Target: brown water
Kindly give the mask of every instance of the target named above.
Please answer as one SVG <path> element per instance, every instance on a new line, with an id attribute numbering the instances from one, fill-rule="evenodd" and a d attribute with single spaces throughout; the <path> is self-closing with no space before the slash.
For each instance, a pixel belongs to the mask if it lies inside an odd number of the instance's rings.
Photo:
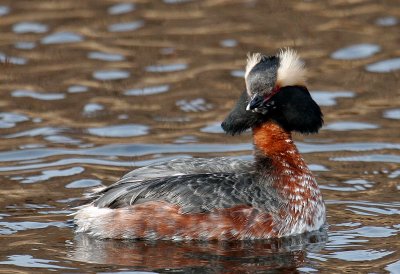
<path id="1" fill-rule="evenodd" d="M 2 0 L 0 4 L 0 139 L 0 209 L 0 273 L 59 273 L 132 273 L 136 271 L 212 273 L 263 273 L 274 268 L 278 272 L 326 272 L 400 273 L 400 152 L 400 91 L 399 87 L 400 67 L 400 6 L 397 0 L 374 1 L 352 0 L 313 1 L 199 0 L 143 0 L 120 2 L 116 0 L 54 1 Z M 179 157 L 205 157 L 226 156 L 251 158 L 250 136 L 228 137 L 221 132 L 219 124 L 244 88 L 243 73 L 245 56 L 248 51 L 260 51 L 271 55 L 286 45 L 296 48 L 305 59 L 309 70 L 309 88 L 324 110 L 326 125 L 319 135 L 295 136 L 299 148 L 318 177 L 328 208 L 329 232 L 274 241 L 215 243 L 97 241 L 74 233 L 68 214 L 90 187 L 102 184 L 108 185 L 129 170 L 154 162 Z"/>

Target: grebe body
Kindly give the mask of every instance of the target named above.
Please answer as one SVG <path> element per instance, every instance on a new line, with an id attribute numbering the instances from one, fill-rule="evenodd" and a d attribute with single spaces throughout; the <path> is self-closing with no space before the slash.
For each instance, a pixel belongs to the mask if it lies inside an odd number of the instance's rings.
<path id="1" fill-rule="evenodd" d="M 313 175 L 298 151 L 292 139 L 291 132 L 316 133 L 323 124 L 322 114 L 318 105 L 314 102 L 305 86 L 305 70 L 302 62 L 293 50 L 287 49 L 282 51 L 276 56 L 252 55 L 248 58 L 245 76 L 246 88 L 234 108 L 221 125 L 228 134 L 235 135 L 249 129 L 253 131 L 254 161 L 244 161 L 225 158 L 203 159 L 181 159 L 137 169 L 127 174 L 119 181 L 95 194 L 92 202 L 78 210 L 74 218 L 78 232 L 83 232 L 99 238 L 130 239 L 213 240 L 236 240 L 259 239 L 290 236 L 320 229 L 325 224 L 325 207 L 320 190 Z"/>

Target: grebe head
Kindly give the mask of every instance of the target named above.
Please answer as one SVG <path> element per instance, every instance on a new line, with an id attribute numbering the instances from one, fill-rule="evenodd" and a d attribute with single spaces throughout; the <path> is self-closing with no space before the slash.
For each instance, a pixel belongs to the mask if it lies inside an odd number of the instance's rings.
<path id="1" fill-rule="evenodd" d="M 268 104 L 272 96 L 279 92 L 281 87 L 292 86 L 305 86 L 305 79 L 306 73 L 303 62 L 294 50 L 287 48 L 288 49 L 281 50 L 277 56 L 266 56 L 259 53 L 248 54 L 245 77 L 247 95 L 248 94 L 251 99 L 246 109 L 256 112 L 266 112 Z M 267 104 L 262 104 L 264 102 Z"/>
<path id="2" fill-rule="evenodd" d="M 233 135 L 255 127 L 263 123 L 271 120 L 276 122 L 287 131 L 297 131 L 303 133 L 316 133 L 323 124 L 322 114 L 319 107 L 312 98 L 305 86 L 306 78 L 306 72 L 303 61 L 299 57 L 295 51 L 289 48 L 280 51 L 276 56 L 266 56 L 259 53 L 248 55 L 245 75 L 246 91 L 242 96 L 234 109 L 228 116 L 222 124 L 223 129 L 228 133 Z"/>

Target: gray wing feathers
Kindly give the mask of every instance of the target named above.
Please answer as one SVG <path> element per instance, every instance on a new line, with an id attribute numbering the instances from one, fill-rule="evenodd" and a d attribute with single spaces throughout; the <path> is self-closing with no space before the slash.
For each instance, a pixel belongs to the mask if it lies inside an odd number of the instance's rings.
<path id="1" fill-rule="evenodd" d="M 249 205 L 262 208 L 266 207 L 270 209 L 277 206 L 277 197 L 273 190 L 267 192 L 260 189 L 256 184 L 252 183 L 253 177 L 247 174 L 239 174 L 216 173 L 212 174 L 204 174 L 184 175 L 153 179 L 139 182 L 128 182 L 114 186 L 103 191 L 103 195 L 94 201 L 94 205 L 100 207 L 105 207 L 116 208 L 143 203 L 147 201 L 164 201 L 174 204 L 179 205 L 183 213 L 208 212 L 218 208 L 227 208 L 239 205 Z"/>
<path id="2" fill-rule="evenodd" d="M 148 166 L 131 171 L 114 184 L 97 193 L 97 198 L 94 202 L 94 206 L 116 208 L 143 203 L 147 201 L 164 201 L 174 204 L 179 205 L 183 213 L 196 212 L 208 212 L 218 208 L 227 208 L 237 205 L 251 205 L 255 207 L 267 208 L 271 209 L 278 206 L 276 192 L 271 188 L 265 186 L 261 188 L 254 181 L 254 174 L 251 162 L 221 157 L 221 158 L 206 159 L 200 158 L 180 159 Z"/>
<path id="3" fill-rule="evenodd" d="M 220 157 L 211 159 L 201 158 L 177 159 L 171 161 L 158 163 L 156 164 L 136 169 L 123 176 L 122 179 L 130 178 L 133 180 L 143 180 L 161 177 L 174 176 L 186 174 L 213 173 L 234 173 L 249 172 L 252 168 L 252 162 Z"/>
<path id="4" fill-rule="evenodd" d="M 119 185 L 123 185 L 129 182 L 139 182 L 158 178 L 162 178 L 182 175 L 212 173 L 244 173 L 242 172 L 252 173 L 252 162 L 222 157 L 209 159 L 205 158 L 176 159 L 171 161 L 158 163 L 148 166 L 139 168 L 132 171 L 123 176 L 121 179 L 99 192 L 91 194 L 94 198 L 106 192 L 110 193 L 110 198 L 123 195 L 125 191 L 124 187 L 120 188 L 116 187 Z M 114 189 L 111 192 L 110 189 Z"/>

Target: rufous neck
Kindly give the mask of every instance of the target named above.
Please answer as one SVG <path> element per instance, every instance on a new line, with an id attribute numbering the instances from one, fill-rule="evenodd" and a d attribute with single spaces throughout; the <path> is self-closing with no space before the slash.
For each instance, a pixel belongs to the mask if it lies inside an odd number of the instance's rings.
<path id="1" fill-rule="evenodd" d="M 262 153 L 266 156 L 272 157 L 276 155 L 281 155 L 281 154 L 294 149 L 297 151 L 292 139 L 291 133 L 285 130 L 277 124 L 273 122 L 267 122 L 253 129 L 253 138 L 255 147 Z"/>
<path id="2" fill-rule="evenodd" d="M 270 162 L 278 171 L 283 168 L 289 168 L 294 171 L 303 172 L 306 166 L 292 139 L 291 133 L 285 130 L 276 123 L 272 122 L 267 122 L 253 129 L 253 135 L 254 145 L 256 149 L 256 164 L 260 165 L 268 158 Z"/>

